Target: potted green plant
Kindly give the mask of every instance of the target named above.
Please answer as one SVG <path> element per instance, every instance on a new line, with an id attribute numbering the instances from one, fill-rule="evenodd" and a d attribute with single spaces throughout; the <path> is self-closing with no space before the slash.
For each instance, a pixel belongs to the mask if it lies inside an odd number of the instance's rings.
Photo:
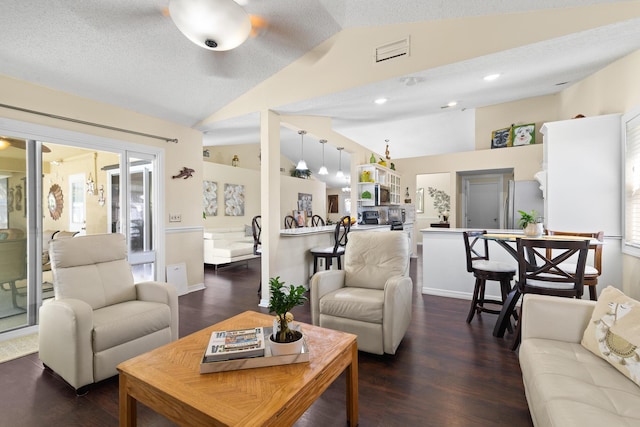
<path id="1" fill-rule="evenodd" d="M 517 224 L 522 228 L 525 235 L 529 237 L 540 237 L 543 233 L 543 228 L 542 219 L 534 209 L 529 213 L 519 210 L 521 216 Z"/>
<path id="2" fill-rule="evenodd" d="M 280 282 L 280 276 L 274 278 L 270 278 L 270 291 L 269 312 L 277 314 L 274 323 L 274 332 L 270 337 L 270 344 L 272 355 L 289 354 L 294 354 L 301 351 L 302 343 L 302 334 L 299 330 L 295 330 L 290 327 L 293 320 L 293 316 L 290 312 L 293 307 L 304 304 L 307 299 L 305 295 L 306 289 L 302 286 L 296 286 L 291 285 L 287 288 L 284 281 Z"/>

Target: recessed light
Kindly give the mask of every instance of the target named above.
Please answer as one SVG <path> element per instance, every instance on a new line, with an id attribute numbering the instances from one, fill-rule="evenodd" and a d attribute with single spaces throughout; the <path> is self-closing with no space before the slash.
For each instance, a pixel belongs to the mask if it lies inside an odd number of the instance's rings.
<path id="1" fill-rule="evenodd" d="M 487 81 L 493 81 L 499 78 L 500 76 L 499 72 L 494 74 L 491 74 L 484 77 L 484 80 Z"/>
<path id="2" fill-rule="evenodd" d="M 380 105 L 384 104 L 389 100 L 386 98 L 379 98 L 374 101 L 375 104 Z"/>
<path id="3" fill-rule="evenodd" d="M 449 107 L 453 107 L 457 105 L 457 101 L 452 101 L 448 103 L 447 106 Z"/>

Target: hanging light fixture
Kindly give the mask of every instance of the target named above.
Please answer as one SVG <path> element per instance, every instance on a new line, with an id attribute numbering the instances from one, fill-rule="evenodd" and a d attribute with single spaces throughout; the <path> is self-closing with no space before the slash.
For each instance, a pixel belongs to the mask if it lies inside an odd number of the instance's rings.
<path id="1" fill-rule="evenodd" d="M 344 178 L 345 176 L 341 168 L 341 153 L 344 148 L 345 147 L 337 147 L 337 149 L 339 152 L 339 168 L 336 174 L 336 177 L 339 178 Z"/>
<path id="2" fill-rule="evenodd" d="M 322 145 L 322 165 L 318 172 L 319 175 L 327 175 L 328 173 L 328 171 L 325 165 L 325 160 L 324 149 L 325 145 L 327 142 L 327 140 L 323 139 L 322 139 L 319 141 Z"/>
<path id="3" fill-rule="evenodd" d="M 249 16 L 239 4 L 232 0 L 169 0 L 169 13 L 171 18 L 180 31 L 190 40 L 197 45 L 206 49 L 220 51 L 231 50 L 242 44 L 249 36 L 251 29 L 251 21 Z"/>
<path id="4" fill-rule="evenodd" d="M 306 162 L 304 161 L 303 148 L 303 140 L 304 136 L 307 132 L 305 130 L 301 130 L 297 133 L 301 135 L 301 157 L 296 167 L 296 170 L 307 170 L 308 168 Z"/>

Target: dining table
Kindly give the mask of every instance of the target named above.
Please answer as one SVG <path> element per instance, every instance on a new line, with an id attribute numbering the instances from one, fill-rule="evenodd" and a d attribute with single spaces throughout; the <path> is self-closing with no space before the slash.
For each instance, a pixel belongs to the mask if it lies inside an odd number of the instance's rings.
<path id="1" fill-rule="evenodd" d="M 499 233 L 485 233 L 480 237 L 484 239 L 494 241 L 508 252 L 518 263 L 518 254 L 517 250 L 514 246 L 518 239 L 524 238 L 529 239 L 554 240 L 589 240 L 591 244 L 602 244 L 602 242 L 588 237 L 564 235 L 543 235 L 535 237 L 527 236 L 523 234 Z M 510 324 L 510 320 L 520 296 L 517 282 L 511 289 L 503 303 L 501 310 L 493 330 L 493 336 L 498 337 L 503 337 L 506 330 Z M 533 256 L 530 259 L 535 261 Z"/>

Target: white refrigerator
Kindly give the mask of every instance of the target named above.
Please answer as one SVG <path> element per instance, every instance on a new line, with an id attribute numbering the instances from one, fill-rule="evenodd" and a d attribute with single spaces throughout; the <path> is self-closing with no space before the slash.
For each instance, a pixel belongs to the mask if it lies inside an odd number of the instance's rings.
<path id="1" fill-rule="evenodd" d="M 562 231 L 589 232 L 604 231 L 605 239 L 603 250 L 603 273 L 598 280 L 598 292 L 608 285 L 622 287 L 622 161 L 621 118 L 619 114 L 606 115 L 547 123 L 542 126 L 544 159 L 543 168 L 546 172 L 545 205 L 545 225 L 547 229 Z"/>
<path id="2" fill-rule="evenodd" d="M 538 181 L 518 181 L 510 180 L 508 183 L 508 192 L 506 200 L 506 207 L 505 212 L 506 224 L 505 228 L 510 229 L 516 229 L 521 228 L 517 225 L 520 218 L 519 210 L 529 213 L 534 210 L 542 217 L 544 216 L 544 203 L 543 194 Z"/>

